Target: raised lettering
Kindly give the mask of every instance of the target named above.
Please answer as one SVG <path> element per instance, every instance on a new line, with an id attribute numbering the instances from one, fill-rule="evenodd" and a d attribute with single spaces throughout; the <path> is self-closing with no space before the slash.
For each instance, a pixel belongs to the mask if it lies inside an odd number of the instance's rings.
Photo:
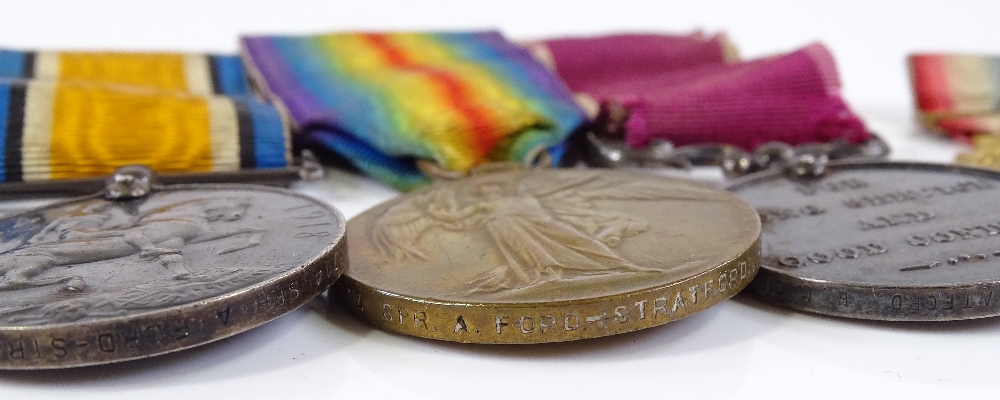
<path id="1" fill-rule="evenodd" d="M 685 308 L 686 310 L 686 306 L 683 301 L 683 296 L 682 298 L 681 292 L 677 292 L 677 293 L 674 300 L 672 308 L 672 312 L 675 314 L 679 307 L 680 308 Z"/>
<path id="2" fill-rule="evenodd" d="M 806 257 L 808 260 L 814 263 L 828 263 L 832 261 L 833 257 L 826 253 L 819 252 L 815 252 Z"/>
<path id="3" fill-rule="evenodd" d="M 127 348 L 134 348 L 139 346 L 140 331 L 123 331 L 122 336 L 124 340 L 124 346 Z"/>
<path id="4" fill-rule="evenodd" d="M 539 318 L 539 333 L 545 333 L 546 329 L 550 329 L 551 330 L 555 329 L 556 319 L 553 315 L 544 315 Z"/>
<path id="5" fill-rule="evenodd" d="M 508 317 L 506 316 L 496 316 L 495 318 L 496 332 L 498 334 L 502 334 L 502 327 L 510 325 L 506 322 L 506 321 Z"/>
<path id="6" fill-rule="evenodd" d="M 25 353 L 23 344 L 19 341 L 17 342 L 7 342 L 8 348 L 8 355 L 10 359 L 25 359 Z"/>
<path id="7" fill-rule="evenodd" d="M 150 325 L 145 328 L 143 332 L 146 340 L 148 344 L 154 345 L 160 343 L 160 336 L 159 334 L 160 330 L 159 326 L 155 325 Z"/>
<path id="8" fill-rule="evenodd" d="M 688 289 L 689 292 L 691 296 L 691 300 L 692 304 L 696 304 L 698 299 L 697 297 L 697 293 L 700 285 L 696 285 L 689 288 Z M 740 265 L 746 265 L 744 264 L 746 263 L 742 264 Z"/>
<path id="9" fill-rule="evenodd" d="M 614 311 L 616 316 L 616 321 L 623 324 L 627 322 L 627 308 L 624 306 L 617 306 Z"/>
<path id="10" fill-rule="evenodd" d="M 382 305 L 383 310 L 383 314 L 382 315 L 384 320 L 388 321 L 392 321 L 393 319 L 392 311 L 392 307 L 391 305 L 386 303 Z"/>
<path id="11" fill-rule="evenodd" d="M 413 322 L 413 327 L 416 328 L 422 325 L 425 330 L 429 329 L 426 323 L 426 315 L 425 311 L 419 310 L 414 310 L 412 314 Z"/>
<path id="12" fill-rule="evenodd" d="M 647 302 L 647 300 L 643 300 L 639 301 L 634 303 L 634 304 L 637 308 L 639 312 L 639 319 L 645 319 L 645 306 Z"/>
<path id="13" fill-rule="evenodd" d="M 106 352 L 115 352 L 116 348 L 113 336 L 109 333 L 105 333 L 98 336 L 97 344 L 100 350 Z"/>
<path id="14" fill-rule="evenodd" d="M 468 328 L 463 316 L 459 315 L 456 320 L 456 324 L 454 329 L 454 333 L 458 333 L 460 331 L 469 332 Z"/>
<path id="15" fill-rule="evenodd" d="M 949 232 L 959 236 L 963 239 L 971 239 L 981 237 L 981 235 L 975 233 L 969 228 L 961 228 L 959 229 L 953 229 L 949 231 Z"/>
<path id="16" fill-rule="evenodd" d="M 1000 234 L 1000 227 L 994 224 L 989 224 L 985 225 L 978 225 L 973 228 L 980 229 L 986 232 L 986 234 L 991 236 L 995 235 Z"/>
<path id="17" fill-rule="evenodd" d="M 654 300 L 653 309 L 653 318 L 655 319 L 661 311 L 665 316 L 667 313 L 666 309 L 667 297 L 661 297 Z"/>
<path id="18" fill-rule="evenodd" d="M 227 325 L 229 321 L 231 311 L 231 307 L 226 307 L 226 309 L 217 312 L 217 318 L 224 324 L 222 325 Z"/>
<path id="19" fill-rule="evenodd" d="M 932 241 L 939 242 L 951 242 L 955 240 L 955 235 L 949 232 L 934 232 L 930 237 Z"/>
<path id="20" fill-rule="evenodd" d="M 840 258 L 846 259 L 850 259 L 859 258 L 860 252 L 856 249 L 847 247 L 836 250 L 836 256 Z"/>
<path id="21" fill-rule="evenodd" d="M 51 346 L 54 351 L 54 355 L 58 358 L 62 358 L 68 355 L 68 353 L 65 348 L 66 342 L 63 338 L 56 338 L 51 340 Z"/>
<path id="22" fill-rule="evenodd" d="M 575 330 L 579 328 L 580 318 L 578 314 L 574 313 L 567 313 L 564 317 L 564 327 L 566 331 Z M 571 317 L 574 320 L 573 324 L 571 325 L 570 321 Z"/>
<path id="23" fill-rule="evenodd" d="M 807 264 L 799 258 L 792 256 L 782 257 L 778 262 L 783 266 L 793 268 L 799 268 Z M 720 292 L 724 290 L 723 285 L 726 277 L 724 273 L 720 275 Z"/>
<path id="24" fill-rule="evenodd" d="M 186 320 L 182 322 L 182 324 L 174 329 L 174 335 L 173 340 L 180 340 L 185 338 L 189 336 L 189 330 L 188 323 Z"/>
<path id="25" fill-rule="evenodd" d="M 518 324 L 523 335 L 524 334 L 528 334 L 534 332 L 535 326 L 534 319 L 529 316 L 521 316 Z"/>
<path id="26" fill-rule="evenodd" d="M 263 313 L 267 311 L 270 306 L 269 299 L 266 293 L 261 293 L 257 294 L 255 304 L 257 313 Z"/>

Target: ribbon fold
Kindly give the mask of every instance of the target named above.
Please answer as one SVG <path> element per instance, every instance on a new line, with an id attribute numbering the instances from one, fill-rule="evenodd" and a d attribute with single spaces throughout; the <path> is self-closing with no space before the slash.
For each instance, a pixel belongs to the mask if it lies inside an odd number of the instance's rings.
<path id="1" fill-rule="evenodd" d="M 557 157 L 562 142 L 586 120 L 563 84 L 521 47 L 514 45 L 495 32 L 456 32 L 452 33 L 338 33 L 310 36 L 263 36 L 242 38 L 242 50 L 256 83 L 270 99 L 280 99 L 300 131 L 298 139 L 307 144 L 323 146 L 338 152 L 362 170 L 404 191 L 426 184 L 430 180 L 415 167 L 418 159 L 430 160 L 447 171 L 462 173 L 489 161 L 511 161 L 528 165 L 544 150 Z"/>

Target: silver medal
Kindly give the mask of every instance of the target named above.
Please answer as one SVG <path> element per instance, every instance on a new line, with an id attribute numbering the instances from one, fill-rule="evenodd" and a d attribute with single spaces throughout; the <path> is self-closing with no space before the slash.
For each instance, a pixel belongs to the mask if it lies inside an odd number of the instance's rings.
<path id="1" fill-rule="evenodd" d="M 956 320 L 1000 315 L 1000 212 L 1000 173 L 979 169 L 930 164 L 874 162 L 856 163 L 827 163 L 824 172 L 814 177 L 778 172 L 753 175 L 731 185 L 730 189 L 757 209 L 762 221 L 762 267 L 750 289 L 769 301 L 800 310 L 845 317 L 882 320 Z"/>
<path id="2" fill-rule="evenodd" d="M 55 204 L 0 218 L 0 369 L 62 368 L 141 358 L 187 348 L 236 334 L 276 318 L 323 292 L 346 268 L 345 220 L 337 210 L 300 194 L 281 189 L 248 185 L 147 185 L 142 170 L 134 170 L 108 185 L 107 192 Z"/>

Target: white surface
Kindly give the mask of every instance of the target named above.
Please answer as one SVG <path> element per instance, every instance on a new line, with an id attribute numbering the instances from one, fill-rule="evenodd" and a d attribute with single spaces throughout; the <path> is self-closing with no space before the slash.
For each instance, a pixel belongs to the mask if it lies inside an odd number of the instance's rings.
<path id="1" fill-rule="evenodd" d="M 217 343 L 166 356 L 108 366 L 44 372 L 0 372 L 0 398 L 160 399 L 260 397 L 456 399 L 667 398 L 693 399 L 742 398 L 792 399 L 925 398 L 996 397 L 999 319 L 945 323 L 875 323 L 807 315 L 774 308 L 742 295 L 702 313 L 661 327 L 615 337 L 552 345 L 504 346 L 461 345 L 410 338 L 377 331 L 319 300 L 260 328 Z M 915 126 L 904 63 L 907 52 L 934 50 L 999 52 L 997 5 L 983 1 L 769 1 L 742 2 L 512 1 L 477 3 L 462 1 L 385 2 L 223 1 L 4 1 L 0 5 L 0 46 L 25 48 L 146 49 L 234 52 L 238 33 L 303 32 L 361 29 L 470 29 L 496 27 L 516 39 L 622 31 L 688 32 L 699 28 L 726 31 L 746 57 L 788 51 L 818 39 L 830 47 L 840 65 L 847 101 L 894 147 L 894 158 L 949 162 L 961 147 L 919 131 Z M 337 206 L 349 217 L 396 193 L 382 185 L 343 173 L 333 173 L 328 180 L 300 188 Z"/>

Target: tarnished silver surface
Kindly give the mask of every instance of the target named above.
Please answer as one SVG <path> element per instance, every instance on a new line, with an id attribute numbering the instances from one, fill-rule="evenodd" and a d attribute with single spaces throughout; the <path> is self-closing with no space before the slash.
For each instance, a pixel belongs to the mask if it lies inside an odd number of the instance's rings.
<path id="1" fill-rule="evenodd" d="M 268 321 L 300 305 L 326 289 L 346 267 L 345 221 L 338 211 L 308 197 L 281 189 L 244 185 L 177 185 L 158 187 L 146 197 L 117 201 L 94 195 L 0 218 L 0 369 L 42 369 L 97 364 L 145 357 L 190 347 L 233 335 Z"/>
<path id="2" fill-rule="evenodd" d="M 762 263 L 760 272 L 749 289 L 770 301 L 796 309 L 837 316 L 882 320 L 956 320 L 1000 315 L 1000 173 L 964 167 L 913 163 L 837 163 L 827 164 L 825 174 L 816 178 L 798 177 L 779 172 L 749 177 L 730 186 L 731 190 L 755 207 L 762 219 Z"/>

